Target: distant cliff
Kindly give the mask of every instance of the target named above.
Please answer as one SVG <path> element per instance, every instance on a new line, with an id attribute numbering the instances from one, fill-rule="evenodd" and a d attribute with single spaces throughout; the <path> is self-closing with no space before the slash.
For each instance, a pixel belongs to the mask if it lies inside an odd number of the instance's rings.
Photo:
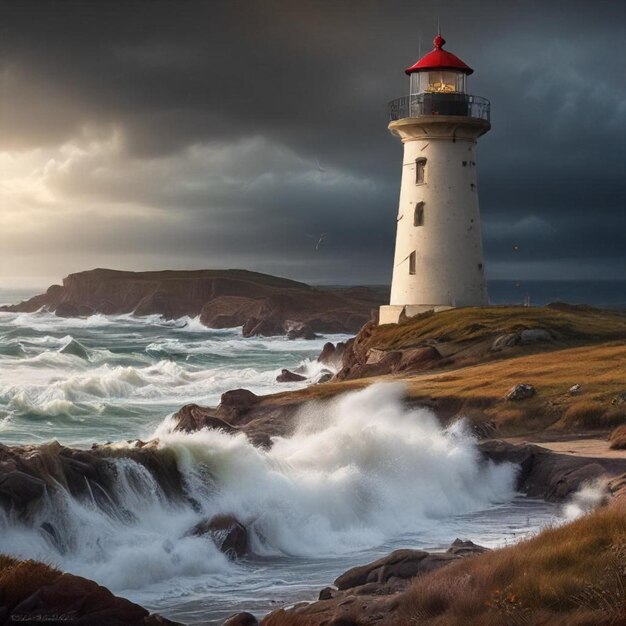
<path id="1" fill-rule="evenodd" d="M 285 333 L 292 337 L 311 337 L 313 333 L 344 332 L 356 332 L 370 317 L 372 312 L 387 299 L 384 290 L 364 288 L 315 288 L 300 282 L 244 270 L 217 270 L 130 272 L 105 269 L 96 269 L 72 274 L 65 278 L 62 285 L 52 285 L 47 291 L 19 304 L 2 307 L 0 310 L 15 312 L 33 312 L 43 308 L 63 317 L 88 316 L 96 313 L 145 315 L 158 314 L 168 319 L 199 315 L 202 323 L 209 327 L 220 328 L 242 326 L 245 335 L 277 335 Z"/>

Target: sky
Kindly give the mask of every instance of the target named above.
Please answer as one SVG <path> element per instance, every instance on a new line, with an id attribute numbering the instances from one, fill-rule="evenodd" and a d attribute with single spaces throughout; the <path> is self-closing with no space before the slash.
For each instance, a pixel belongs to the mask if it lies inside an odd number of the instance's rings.
<path id="1" fill-rule="evenodd" d="M 45 286 L 70 273 L 97 267 L 136 270 L 159 269 L 246 268 L 318 283 L 382 284 L 390 281 L 402 158 L 402 144 L 387 131 L 387 102 L 409 92 L 405 68 L 431 49 L 438 19 L 449 49 L 474 68 L 467 91 L 491 100 L 493 129 L 479 141 L 477 162 L 486 270 L 490 279 L 618 279 L 626 277 L 626 0 L 565 1 L 273 0 L 138 1 L 0 0 L 0 286 Z"/>

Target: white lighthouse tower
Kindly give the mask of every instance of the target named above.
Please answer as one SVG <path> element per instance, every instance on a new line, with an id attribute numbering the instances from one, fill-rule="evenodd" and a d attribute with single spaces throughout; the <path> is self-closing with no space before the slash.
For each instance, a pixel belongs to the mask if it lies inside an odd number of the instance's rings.
<path id="1" fill-rule="evenodd" d="M 488 100 L 466 93 L 467 76 L 474 71 L 456 56 L 443 49 L 445 41 L 440 34 L 434 39 L 434 49 L 405 71 L 410 77 L 409 95 L 390 102 L 390 132 L 402 140 L 404 151 L 390 304 L 380 308 L 380 324 L 396 323 L 404 316 L 410 317 L 424 311 L 466 306 L 480 306 L 488 303 L 484 274 L 476 169 L 476 140 L 490 129 Z"/>

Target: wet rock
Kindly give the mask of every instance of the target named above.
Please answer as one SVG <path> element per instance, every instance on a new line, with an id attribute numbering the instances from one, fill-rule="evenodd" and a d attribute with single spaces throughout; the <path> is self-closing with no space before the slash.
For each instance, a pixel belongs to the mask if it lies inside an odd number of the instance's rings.
<path id="1" fill-rule="evenodd" d="M 327 342 L 323 347 L 321 352 L 317 359 L 318 362 L 332 367 L 337 370 L 341 367 L 343 355 L 346 347 L 346 343 L 342 342 L 337 343 L 336 345 L 331 342 Z"/>
<path id="2" fill-rule="evenodd" d="M 336 589 L 335 589 L 331 587 L 325 587 L 320 591 L 319 595 L 318 600 L 328 600 L 333 598 L 334 597 L 336 593 Z"/>
<path id="3" fill-rule="evenodd" d="M 527 329 L 523 330 L 520 334 L 520 340 L 523 345 L 526 345 L 543 342 L 552 342 L 553 340 L 552 336 L 547 330 L 538 328 L 536 329 Z"/>
<path id="4" fill-rule="evenodd" d="M 46 490 L 46 483 L 39 478 L 32 476 L 21 471 L 13 471 L 0 477 L 0 497 L 4 496 L 17 506 L 21 508 L 42 497 Z"/>
<path id="5" fill-rule="evenodd" d="M 296 382 L 300 382 L 306 380 L 306 377 L 302 375 L 294 373 L 287 369 L 283 369 L 276 379 L 276 382 L 283 383 Z"/>
<path id="6" fill-rule="evenodd" d="M 217 416 L 227 421 L 237 423 L 237 419 L 244 415 L 255 405 L 260 401 L 260 397 L 248 390 L 244 389 L 236 389 L 225 392 L 221 397 L 220 402 L 216 412 Z"/>
<path id="7" fill-rule="evenodd" d="M 335 580 L 335 584 L 340 591 L 371 583 L 385 583 L 394 578 L 408 579 L 437 569 L 460 557 L 450 554 L 442 554 L 430 553 L 419 550 L 401 549 L 371 563 L 350 569 Z"/>
<path id="8" fill-rule="evenodd" d="M 243 612 L 232 615 L 223 622 L 222 626 L 258 626 L 259 622 L 255 616 L 248 612 Z"/>
<path id="9" fill-rule="evenodd" d="M 332 380 L 334 375 L 330 372 L 323 372 L 316 381 L 316 384 L 320 384 L 328 382 Z"/>
<path id="10" fill-rule="evenodd" d="M 184 405 L 173 417 L 174 430 L 186 432 L 194 432 L 204 428 L 221 430 L 232 435 L 240 431 L 237 428 L 226 421 L 216 416 L 215 411 L 195 404 Z"/>
<path id="11" fill-rule="evenodd" d="M 189 534 L 198 536 L 209 535 L 218 549 L 232 559 L 241 557 L 247 554 L 248 550 L 248 533 L 246 528 L 232 515 L 216 515 L 210 519 L 199 523 L 190 530 Z"/>
<path id="12" fill-rule="evenodd" d="M 80 314 L 78 306 L 70 302 L 62 302 L 57 305 L 55 311 L 55 315 L 59 317 L 65 317 L 67 318 L 80 316 Z"/>
<path id="13" fill-rule="evenodd" d="M 74 621 L 85 626 L 94 626 L 107 624 L 130 625 L 170 625 L 175 624 L 159 616 L 149 614 L 146 609 L 123 598 L 114 596 L 109 590 L 90 580 L 69 574 L 60 574 L 49 584 L 43 585 L 33 593 L 12 608 L 10 622 L 36 623 L 40 622 L 63 623 L 67 621 Z"/>
<path id="14" fill-rule="evenodd" d="M 242 335 L 247 338 L 255 336 L 275 336 L 283 334 L 283 327 L 281 323 L 269 318 L 260 319 L 255 317 L 247 319 L 242 328 Z"/>
<path id="15" fill-rule="evenodd" d="M 492 351 L 499 351 L 504 349 L 510 347 L 517 345 L 521 342 L 521 336 L 517 333 L 509 333 L 498 336 L 493 342 L 492 347 L 491 346 Z"/>
<path id="16" fill-rule="evenodd" d="M 310 325 L 304 322 L 298 322 L 289 320 L 284 323 L 284 328 L 287 338 L 291 340 L 300 339 L 311 340 L 317 337 Z"/>
<path id="17" fill-rule="evenodd" d="M 511 388 L 505 396 L 507 400 L 512 401 L 521 401 L 532 397 L 537 393 L 533 385 L 525 383 L 520 383 Z"/>
<path id="18" fill-rule="evenodd" d="M 84 360 L 88 360 L 89 354 L 87 348 L 79 342 L 72 338 L 66 345 L 59 349 L 59 353 L 65 354 L 69 354 L 80 358 Z"/>

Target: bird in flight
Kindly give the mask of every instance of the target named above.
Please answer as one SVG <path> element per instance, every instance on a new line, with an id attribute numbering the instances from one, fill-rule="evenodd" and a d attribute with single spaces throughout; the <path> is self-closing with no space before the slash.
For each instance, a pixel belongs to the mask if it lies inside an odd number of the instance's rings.
<path id="1" fill-rule="evenodd" d="M 322 233 L 319 238 L 319 239 L 316 244 L 315 249 L 317 251 L 319 250 L 326 236 L 326 234 L 324 233 Z"/>
<path id="2" fill-rule="evenodd" d="M 320 160 L 316 158 L 317 168 L 320 172 L 325 172 L 325 170 L 321 165 L 319 161 Z"/>

